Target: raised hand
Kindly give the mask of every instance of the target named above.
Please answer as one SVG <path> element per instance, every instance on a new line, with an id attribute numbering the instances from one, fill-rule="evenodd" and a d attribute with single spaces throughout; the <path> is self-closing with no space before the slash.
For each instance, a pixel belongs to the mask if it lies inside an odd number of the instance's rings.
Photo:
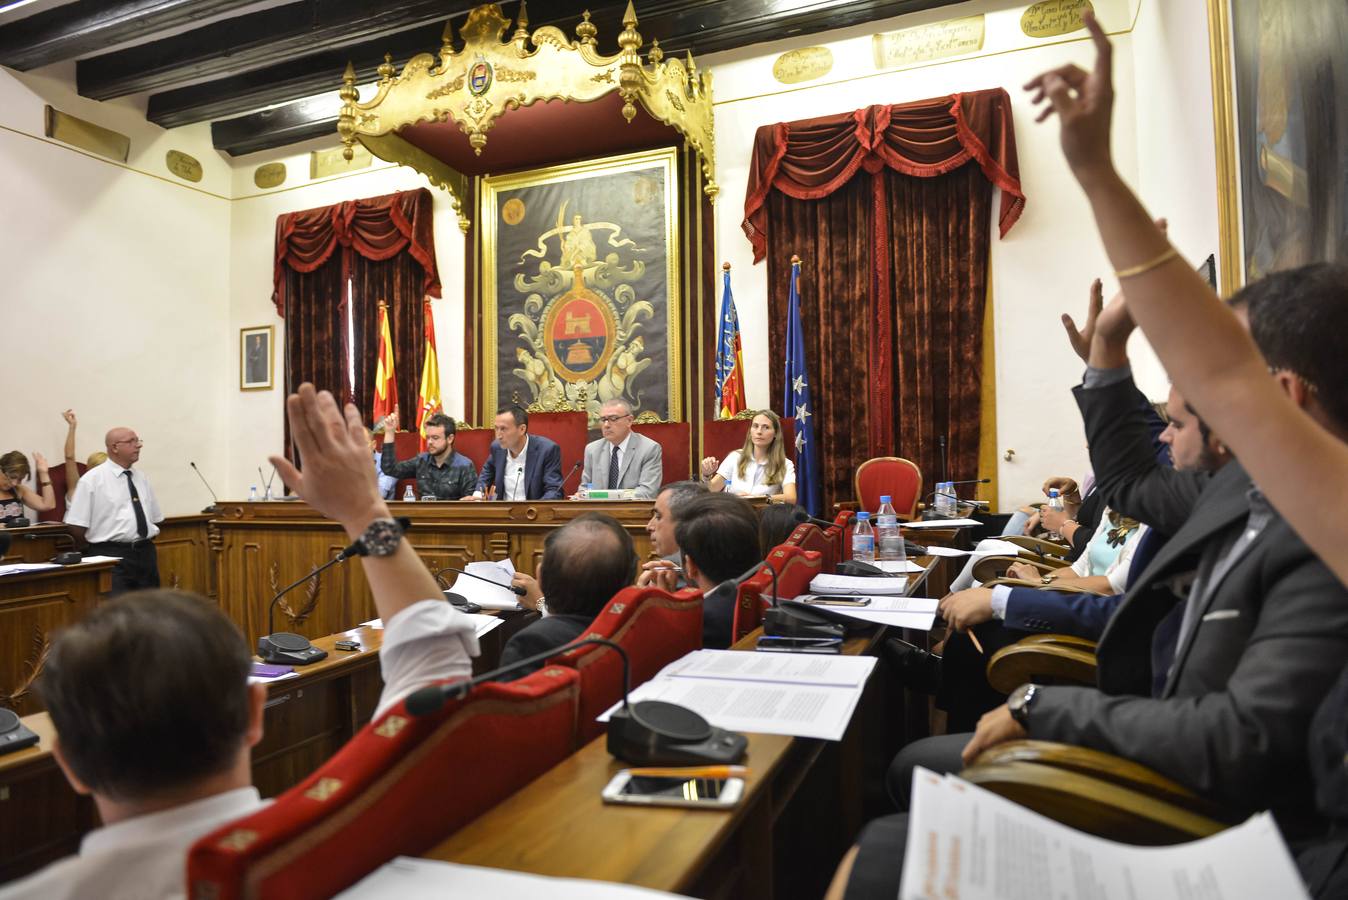
<path id="1" fill-rule="evenodd" d="M 76 427 L 77 424 L 76 415 L 72 409 L 67 409 L 62 412 L 62 416 L 65 422 L 72 428 Z"/>
<path id="2" fill-rule="evenodd" d="M 1047 100 L 1048 104 L 1035 119 L 1041 122 L 1056 113 L 1061 121 L 1060 140 L 1064 154 L 1079 182 L 1113 171 L 1110 144 L 1111 113 L 1114 96 L 1112 81 L 1112 46 L 1092 12 L 1083 13 L 1083 21 L 1098 52 L 1093 70 L 1089 73 L 1072 64 L 1053 69 L 1034 78 L 1024 86 L 1027 91 L 1033 91 L 1032 102 L 1037 105 Z"/>
<path id="3" fill-rule="evenodd" d="M 47 460 L 40 452 L 34 451 L 34 458 L 36 471 L 40 475 L 47 474 L 49 467 Z"/>
<path id="4" fill-rule="evenodd" d="M 1078 329 L 1072 317 L 1064 312 L 1060 318 L 1067 333 L 1068 339 L 1074 351 L 1083 362 L 1088 361 L 1091 343 L 1103 305 L 1102 281 L 1097 277 L 1091 284 L 1087 316 L 1083 327 Z"/>
<path id="5" fill-rule="evenodd" d="M 399 416 L 396 410 L 384 416 L 383 422 L 386 434 L 391 435 L 396 432 L 399 422 Z"/>
<path id="6" fill-rule="evenodd" d="M 713 456 L 708 456 L 701 461 L 700 468 L 703 479 L 711 478 L 717 471 L 719 464 L 719 459 Z"/>

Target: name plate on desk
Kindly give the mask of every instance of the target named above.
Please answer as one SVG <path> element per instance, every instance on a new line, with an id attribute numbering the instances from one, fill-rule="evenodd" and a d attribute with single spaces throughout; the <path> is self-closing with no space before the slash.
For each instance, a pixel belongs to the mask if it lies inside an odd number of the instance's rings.
<path id="1" fill-rule="evenodd" d="M 588 500 L 619 501 L 631 501 L 637 499 L 635 489 L 591 489 L 581 494 L 579 499 Z"/>

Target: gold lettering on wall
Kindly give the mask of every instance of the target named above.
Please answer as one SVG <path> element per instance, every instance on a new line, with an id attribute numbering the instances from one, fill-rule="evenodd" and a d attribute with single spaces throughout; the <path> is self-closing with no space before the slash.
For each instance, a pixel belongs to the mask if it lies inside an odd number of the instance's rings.
<path id="1" fill-rule="evenodd" d="M 1024 34 L 1033 38 L 1043 38 L 1064 35 L 1084 28 L 1082 14 L 1087 11 L 1094 12 L 1091 0 L 1044 0 L 1027 7 L 1021 18 L 1021 28 Z"/>
<path id="2" fill-rule="evenodd" d="M 361 169 L 372 165 L 372 156 L 368 149 L 358 143 L 354 146 L 352 159 L 348 162 L 343 156 L 343 147 L 311 152 L 310 178 L 315 179 Z"/>
<path id="3" fill-rule="evenodd" d="M 833 54 L 828 47 L 808 47 L 793 50 L 783 54 L 773 63 L 773 77 L 782 84 L 795 84 L 817 79 L 829 73 L 833 66 Z"/>
<path id="4" fill-rule="evenodd" d="M 277 187 L 285 181 L 287 172 L 285 164 L 280 162 L 276 162 L 259 166 L 254 172 L 254 183 L 258 188 L 267 189 Z"/>
<path id="5" fill-rule="evenodd" d="M 45 136 L 120 162 L 126 162 L 129 155 L 130 139 L 126 136 L 60 111 L 48 105 L 44 107 Z"/>
<path id="6" fill-rule="evenodd" d="M 877 69 L 886 69 L 977 52 L 982 49 L 984 41 L 984 16 L 980 14 L 876 35 L 872 38 L 874 61 Z"/>
<path id="7" fill-rule="evenodd" d="M 165 162 L 169 171 L 181 179 L 195 183 L 201 181 L 203 174 L 202 166 L 198 160 L 191 156 L 176 150 L 169 150 L 166 154 Z"/>

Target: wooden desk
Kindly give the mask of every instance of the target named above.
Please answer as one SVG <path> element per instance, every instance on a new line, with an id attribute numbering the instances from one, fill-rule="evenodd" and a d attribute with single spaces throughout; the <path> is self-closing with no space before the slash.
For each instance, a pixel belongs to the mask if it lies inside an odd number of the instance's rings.
<path id="1" fill-rule="evenodd" d="M 64 523 L 46 523 L 23 528 L 7 528 L 0 531 L 11 538 L 12 544 L 1 560 L 2 564 L 47 562 L 59 552 L 77 549 Z"/>
<path id="2" fill-rule="evenodd" d="M 88 614 L 106 597 L 111 588 L 111 572 L 115 562 L 81 564 L 0 576 L 0 706 L 8 707 L 21 716 L 40 710 L 42 705 L 30 688 L 41 668 L 54 632 Z"/>
<path id="3" fill-rule="evenodd" d="M 767 898 L 779 896 L 818 896 L 864 820 L 863 778 L 880 758 L 867 750 L 888 727 L 883 679 L 872 678 L 842 742 L 751 734 L 746 764 L 751 768 L 744 801 L 732 811 L 638 808 L 603 804 L 599 793 L 614 773 L 626 765 L 608 755 L 605 738 L 598 739 L 423 855 L 430 858 L 549 875 L 607 880 L 700 897 Z M 877 626 L 845 641 L 844 654 L 857 655 L 873 652 L 885 629 Z M 910 579 L 908 593 L 919 593 L 936 558 L 920 557 L 925 572 Z M 731 649 L 752 651 L 759 635 L 755 631 Z"/>
<path id="4" fill-rule="evenodd" d="M 301 502 L 222 503 L 219 515 L 210 522 L 210 546 L 215 553 L 219 604 L 255 646 L 258 637 L 267 633 L 267 604 L 277 591 L 333 557 L 350 542 L 341 527 Z M 533 573 L 542 554 L 543 540 L 550 531 L 586 512 L 604 512 L 617 518 L 632 536 L 641 557 L 650 553 L 650 540 L 645 530 L 653 505 L 651 501 L 611 502 L 550 501 L 517 503 L 491 502 L 390 502 L 393 515 L 412 518 L 408 540 L 433 572 L 450 565 L 461 568 L 471 561 L 510 559 L 517 570 Z M 353 560 L 321 575 L 314 585 L 297 588 L 277 606 L 276 627 L 311 637 L 330 634 L 375 616 L 374 604 L 358 561 Z"/>

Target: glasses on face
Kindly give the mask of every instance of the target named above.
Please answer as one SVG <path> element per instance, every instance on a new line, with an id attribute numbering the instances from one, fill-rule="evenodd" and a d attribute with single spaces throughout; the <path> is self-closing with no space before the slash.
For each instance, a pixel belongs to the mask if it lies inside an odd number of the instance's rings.
<path id="1" fill-rule="evenodd" d="M 632 414 L 615 415 L 606 415 L 599 417 L 599 422 L 606 424 L 611 424 L 632 416 Z"/>
<path id="2" fill-rule="evenodd" d="M 125 439 L 114 442 L 113 447 L 123 443 L 132 444 L 136 446 L 144 446 L 144 440 L 137 438 L 133 438 L 129 439 Z"/>

